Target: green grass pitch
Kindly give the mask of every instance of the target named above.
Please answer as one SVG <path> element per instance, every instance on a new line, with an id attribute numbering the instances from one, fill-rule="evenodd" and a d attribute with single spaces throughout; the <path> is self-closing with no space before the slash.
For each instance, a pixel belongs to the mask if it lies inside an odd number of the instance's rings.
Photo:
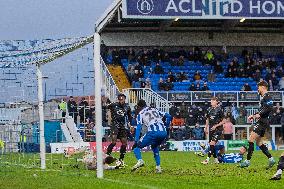
<path id="1" fill-rule="evenodd" d="M 125 161 L 128 165 L 125 169 L 104 172 L 104 179 L 96 179 L 96 171 L 91 171 L 85 170 L 83 165 L 76 162 L 76 159 L 67 159 L 60 155 L 47 155 L 47 170 L 43 171 L 37 168 L 27 167 L 20 165 L 13 165 L 20 162 L 26 165 L 39 164 L 38 155 L 13 156 L 1 155 L 0 174 L 0 189 L 36 189 L 40 188 L 55 189 L 68 188 L 81 189 L 91 188 L 94 189 L 123 189 L 127 188 L 142 189 L 150 189 L 163 188 L 167 189 L 184 188 L 204 189 L 207 188 L 230 189 L 236 188 L 241 189 L 258 188 L 280 189 L 284 187 L 284 179 L 279 181 L 269 181 L 269 178 L 275 173 L 276 165 L 270 170 L 266 170 L 267 158 L 260 152 L 255 152 L 249 168 L 241 169 L 235 164 L 217 164 L 202 165 L 200 162 L 205 158 L 198 157 L 192 152 L 161 152 L 161 163 L 163 170 L 163 174 L 156 174 L 154 171 L 155 166 L 152 152 L 142 153 L 146 165 L 132 174 L 130 169 L 136 162 L 133 153 L 127 153 Z M 274 150 L 273 155 L 277 161 L 281 152 Z M 6 164 L 5 161 L 13 162 L 15 164 Z"/>

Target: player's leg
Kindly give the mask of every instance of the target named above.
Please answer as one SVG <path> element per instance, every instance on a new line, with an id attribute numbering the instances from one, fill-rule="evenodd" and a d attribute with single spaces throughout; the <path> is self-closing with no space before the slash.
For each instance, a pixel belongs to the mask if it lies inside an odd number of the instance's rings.
<path id="1" fill-rule="evenodd" d="M 151 143 L 153 136 L 152 138 L 152 134 L 153 133 L 149 132 L 145 134 L 140 140 L 137 144 L 137 145 L 134 149 L 133 151 L 137 160 L 137 163 L 133 166 L 131 171 L 134 171 L 143 166 L 144 166 L 144 162 L 142 158 L 141 151 L 141 149 L 152 144 Z"/>
<path id="2" fill-rule="evenodd" d="M 274 175 L 270 180 L 280 180 L 282 175 L 282 173 L 284 169 L 284 153 L 282 153 L 278 163 L 277 170 L 277 171 Z"/>
<path id="3" fill-rule="evenodd" d="M 217 158 L 219 162 L 220 163 L 224 163 L 224 160 L 223 160 L 225 152 L 225 146 L 223 145 L 216 144 L 215 147 L 215 153 L 217 154 Z"/>
<path id="4" fill-rule="evenodd" d="M 208 164 L 212 154 L 211 151 L 211 144 L 210 143 L 212 142 L 213 138 L 213 133 L 211 132 L 208 133 L 209 137 L 209 144 L 208 148 L 209 148 L 207 151 L 208 156 L 207 159 L 201 162 L 203 164 Z"/>
<path id="5" fill-rule="evenodd" d="M 212 155 L 214 157 L 214 161 L 215 163 L 219 163 L 215 149 L 215 146 L 218 141 L 219 140 L 221 136 L 221 132 L 215 131 L 217 132 L 213 133 L 209 143 L 210 147 L 210 152 L 209 150 L 207 159 L 202 162 L 202 164 L 208 164 Z"/>
<path id="6" fill-rule="evenodd" d="M 260 136 L 256 133 L 253 131 L 252 131 L 249 138 L 249 146 L 247 155 L 247 159 L 239 165 L 241 166 L 239 167 L 248 167 L 250 165 L 250 161 L 253 153 L 254 151 L 254 140 L 255 142 L 257 138 L 260 138 Z"/>
<path id="7" fill-rule="evenodd" d="M 271 168 L 276 162 L 270 153 L 266 145 L 262 143 L 262 138 L 260 137 L 256 139 L 256 143 L 264 154 L 266 155 L 269 161 L 268 164 L 267 169 Z"/>
<path id="8" fill-rule="evenodd" d="M 112 132 L 112 141 L 110 145 L 109 145 L 107 149 L 107 153 L 105 154 L 110 155 L 111 155 L 113 149 L 116 144 L 117 138 L 117 134 L 118 134 L 116 129 L 113 129 Z"/>
<path id="9" fill-rule="evenodd" d="M 154 139 L 152 142 L 151 148 L 152 148 L 153 153 L 156 164 L 156 173 L 162 173 L 162 169 L 160 165 L 160 157 L 159 148 L 158 148 L 164 141 L 167 137 L 167 133 L 165 132 L 155 132 Z"/>
<path id="10" fill-rule="evenodd" d="M 160 155 L 158 146 L 152 146 L 152 149 L 154 157 L 156 164 L 156 173 L 161 173 L 162 171 L 160 164 Z"/>
<path id="11" fill-rule="evenodd" d="M 127 143 L 127 138 L 125 137 L 121 138 L 120 139 L 121 143 L 120 152 L 120 157 L 119 159 L 122 163 L 123 161 L 126 153 Z"/>

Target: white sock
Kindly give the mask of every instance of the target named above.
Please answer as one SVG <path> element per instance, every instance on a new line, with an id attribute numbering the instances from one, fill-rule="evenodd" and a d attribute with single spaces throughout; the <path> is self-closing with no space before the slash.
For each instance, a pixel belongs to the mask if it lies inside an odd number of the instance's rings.
<path id="1" fill-rule="evenodd" d="M 272 157 L 268 159 L 271 161 L 275 159 Z"/>
<path id="2" fill-rule="evenodd" d="M 251 161 L 249 160 L 244 160 L 249 163 Z"/>
<path id="3" fill-rule="evenodd" d="M 206 160 L 209 161 L 210 159 L 208 156 Z"/>
<path id="4" fill-rule="evenodd" d="M 278 174 L 282 175 L 282 170 L 280 168 L 278 171 L 277 169 L 276 175 L 280 175 Z"/>

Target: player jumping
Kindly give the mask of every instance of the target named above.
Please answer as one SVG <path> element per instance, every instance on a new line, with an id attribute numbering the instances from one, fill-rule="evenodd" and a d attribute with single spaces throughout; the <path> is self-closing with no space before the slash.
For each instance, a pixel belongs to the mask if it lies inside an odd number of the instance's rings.
<path id="1" fill-rule="evenodd" d="M 219 106 L 219 101 L 217 97 L 212 97 L 211 100 L 211 106 L 208 110 L 206 115 L 207 119 L 206 118 L 206 123 L 204 131 L 206 134 L 207 136 L 209 133 L 209 137 L 210 151 L 209 151 L 207 159 L 202 162 L 202 164 L 208 164 L 212 155 L 213 155 L 215 164 L 216 163 L 219 163 L 215 149 L 215 146 L 218 141 L 221 137 L 223 129 L 224 117 L 224 113 L 220 105 Z"/>
<path id="2" fill-rule="evenodd" d="M 112 143 L 108 146 L 106 155 L 111 155 L 114 146 L 116 145 L 117 139 L 121 139 L 120 140 L 122 144 L 120 148 L 120 155 L 119 160 L 124 166 L 124 164 L 123 160 L 126 153 L 127 143 L 127 137 L 128 135 L 127 128 L 129 125 L 129 120 L 131 116 L 131 110 L 128 104 L 125 103 L 126 97 L 124 94 L 119 94 L 118 97 L 118 102 L 113 103 L 108 106 L 111 112 L 112 123 L 111 128 L 112 139 Z"/>
<path id="3" fill-rule="evenodd" d="M 275 161 L 271 154 L 270 154 L 266 145 L 262 143 L 262 137 L 264 137 L 265 131 L 269 126 L 269 115 L 271 112 L 273 108 L 273 103 L 272 99 L 268 93 L 268 85 L 266 81 L 262 81 L 258 83 L 258 92 L 261 97 L 260 106 L 259 112 L 253 115 L 251 115 L 247 118 L 251 121 L 252 121 L 256 118 L 257 122 L 253 130 L 250 135 L 249 140 L 249 146 L 248 150 L 247 159 L 239 165 L 243 168 L 250 166 L 250 162 L 254 149 L 254 143 L 256 140 L 256 143 L 264 154 L 266 155 L 269 160 L 267 168 L 271 168 L 275 163 Z"/>
<path id="4" fill-rule="evenodd" d="M 281 178 L 282 173 L 284 169 L 284 153 L 282 153 L 278 163 L 277 170 L 277 171 L 272 178 L 269 179 L 271 180 L 280 180 Z"/>
<path id="5" fill-rule="evenodd" d="M 170 125 L 165 125 L 162 120 L 163 117 L 169 118 L 171 117 L 168 113 L 161 112 L 155 108 L 147 107 L 146 102 L 143 100 L 139 100 L 138 104 L 137 105 L 140 111 L 137 117 L 137 128 L 135 134 L 135 144 L 134 153 L 137 160 L 138 160 L 136 164 L 133 166 L 132 171 L 134 171 L 143 166 L 144 166 L 144 162 L 142 159 L 141 153 L 141 149 L 147 146 L 151 146 L 152 150 L 154 154 L 154 158 L 156 162 L 156 173 L 161 173 L 162 171 L 160 164 L 160 158 L 158 146 L 164 142 L 164 141 L 167 137 L 167 127 Z M 141 132 L 142 126 L 146 126 L 147 127 L 147 131 L 145 135 L 144 136 L 140 138 L 140 134 Z"/>

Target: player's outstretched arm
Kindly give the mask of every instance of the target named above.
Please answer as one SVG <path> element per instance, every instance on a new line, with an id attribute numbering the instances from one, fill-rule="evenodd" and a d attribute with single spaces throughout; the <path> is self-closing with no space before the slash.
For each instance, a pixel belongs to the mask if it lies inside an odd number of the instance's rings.
<path id="1" fill-rule="evenodd" d="M 170 114 L 166 113 L 165 113 L 164 117 L 166 118 L 166 123 L 165 124 L 166 128 L 169 128 L 173 118 Z"/>

